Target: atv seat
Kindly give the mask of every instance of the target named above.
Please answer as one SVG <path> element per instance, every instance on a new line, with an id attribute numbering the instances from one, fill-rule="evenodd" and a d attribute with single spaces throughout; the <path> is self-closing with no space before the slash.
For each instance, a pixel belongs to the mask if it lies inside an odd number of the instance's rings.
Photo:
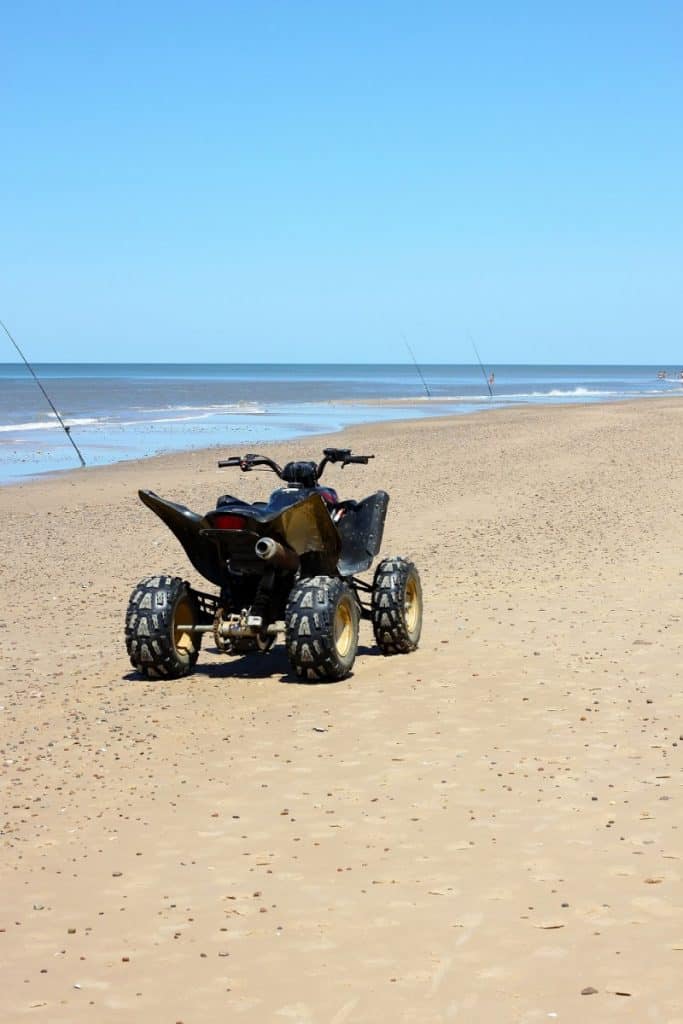
<path id="1" fill-rule="evenodd" d="M 261 501 L 256 501 L 252 503 L 247 502 L 242 499 L 227 494 L 217 498 L 216 508 L 217 510 L 229 506 L 240 506 L 246 508 L 253 508 L 259 510 L 261 510 L 266 507 L 268 503 Z"/>

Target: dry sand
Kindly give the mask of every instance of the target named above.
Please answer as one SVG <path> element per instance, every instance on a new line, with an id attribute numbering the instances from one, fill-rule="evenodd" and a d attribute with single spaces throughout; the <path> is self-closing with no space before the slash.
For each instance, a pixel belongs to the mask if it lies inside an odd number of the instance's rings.
<path id="1" fill-rule="evenodd" d="M 415 558 L 423 576 L 426 612 L 422 646 L 413 656 L 378 657 L 366 623 L 353 677 L 336 685 L 299 685 L 291 678 L 281 645 L 268 657 L 227 660 L 206 649 L 194 676 L 174 683 L 145 683 L 130 673 L 123 644 L 123 613 L 137 578 L 159 569 L 197 580 L 174 537 L 135 497 L 141 485 L 205 512 L 225 489 L 260 497 L 276 481 L 215 470 L 216 452 L 174 455 L 2 488 L 2 649 L 3 891 L 0 925 L 2 1021 L 278 1022 L 294 1024 L 586 1021 L 683 1022 L 683 825 L 681 821 L 683 538 L 683 402 L 666 399 L 632 404 L 499 411 L 487 415 L 350 429 L 332 440 L 378 454 L 372 465 L 329 474 L 345 495 L 360 497 L 381 485 L 392 494 L 383 550 Z M 282 459 L 319 452 L 321 439 L 310 438 L 271 449 Z"/>

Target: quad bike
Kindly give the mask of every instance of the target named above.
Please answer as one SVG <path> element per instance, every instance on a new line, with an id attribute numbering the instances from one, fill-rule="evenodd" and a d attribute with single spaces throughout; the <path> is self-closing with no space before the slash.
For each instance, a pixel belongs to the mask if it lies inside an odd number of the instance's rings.
<path id="1" fill-rule="evenodd" d="M 138 491 L 141 501 L 155 512 L 177 537 L 194 568 L 221 591 L 216 595 L 200 592 L 178 577 L 159 575 L 144 578 L 131 593 L 125 624 L 126 647 L 133 667 L 146 677 L 174 679 L 190 674 L 195 668 L 204 634 L 211 633 L 217 649 L 230 656 L 269 650 L 278 635 L 284 634 L 289 662 L 298 676 L 308 679 L 340 680 L 350 673 L 356 656 L 360 618 L 371 620 L 377 644 L 384 655 L 412 652 L 417 647 L 422 627 L 422 593 L 419 573 L 412 563 L 396 556 L 379 562 L 371 585 L 357 576 L 368 569 L 380 549 L 389 495 L 380 490 L 361 501 L 340 500 L 335 490 L 318 483 L 328 463 L 365 464 L 374 456 L 353 455 L 350 449 L 326 448 L 321 462 L 295 461 L 281 467 L 265 455 L 234 456 L 218 463 L 218 467 L 238 467 L 245 473 L 261 468 L 273 471 L 285 483 L 265 502 L 247 502 L 228 494 L 219 498 L 215 509 L 202 516 L 145 490 Z"/>

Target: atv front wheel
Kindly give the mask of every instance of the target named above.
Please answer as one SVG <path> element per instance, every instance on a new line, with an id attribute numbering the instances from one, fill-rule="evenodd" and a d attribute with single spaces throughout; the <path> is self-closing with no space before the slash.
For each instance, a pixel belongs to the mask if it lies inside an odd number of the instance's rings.
<path id="1" fill-rule="evenodd" d="M 398 557 L 383 560 L 377 567 L 373 581 L 371 614 L 375 639 L 383 654 L 409 653 L 417 648 L 422 628 L 422 591 L 419 573 L 414 564 Z"/>
<path id="2" fill-rule="evenodd" d="M 146 677 L 175 679 L 192 673 L 198 658 L 202 635 L 186 628 L 196 626 L 200 620 L 198 601 L 189 584 L 178 577 L 152 576 L 142 580 L 132 592 L 126 613 L 125 634 L 127 651 L 133 668 Z"/>
<path id="3" fill-rule="evenodd" d="M 318 576 L 297 582 L 290 595 L 285 615 L 287 653 L 292 667 L 299 677 L 311 679 L 341 680 L 349 674 L 355 660 L 358 645 L 359 609 L 353 590 L 343 581 L 335 577 Z"/>

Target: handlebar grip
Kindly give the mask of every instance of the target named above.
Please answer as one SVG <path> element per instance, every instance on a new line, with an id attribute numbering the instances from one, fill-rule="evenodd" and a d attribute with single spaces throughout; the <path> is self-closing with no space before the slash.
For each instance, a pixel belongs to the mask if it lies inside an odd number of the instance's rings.
<path id="1" fill-rule="evenodd" d="M 226 460 L 222 460 L 217 463 L 218 468 L 222 468 L 238 466 L 240 465 L 240 458 L 236 456 L 232 456 Z"/>
<path id="2" fill-rule="evenodd" d="M 368 464 L 369 460 L 375 457 L 374 455 L 351 455 L 344 459 L 344 465 L 352 463 L 361 464 Z"/>

